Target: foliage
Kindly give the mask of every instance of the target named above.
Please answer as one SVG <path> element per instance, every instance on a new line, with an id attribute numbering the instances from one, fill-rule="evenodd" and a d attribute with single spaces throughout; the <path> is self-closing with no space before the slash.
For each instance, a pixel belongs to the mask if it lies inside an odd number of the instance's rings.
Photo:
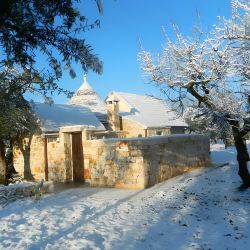
<path id="1" fill-rule="evenodd" d="M 205 133 L 209 135 L 211 139 L 221 138 L 220 137 L 220 135 L 216 133 L 216 129 L 214 125 L 211 120 L 204 116 L 203 113 L 199 113 L 199 109 L 190 107 L 186 109 L 183 115 L 183 117 L 188 125 L 190 134 L 191 133 L 198 133 L 202 134 Z"/>
<path id="2" fill-rule="evenodd" d="M 62 75 L 62 70 L 67 69 L 73 78 L 75 73 L 71 65 L 73 61 L 79 62 L 84 70 L 92 69 L 98 73 L 102 72 L 102 64 L 96 56 L 92 52 L 91 46 L 86 43 L 84 39 L 80 39 L 76 35 L 89 29 L 99 26 L 99 20 L 95 21 L 93 24 L 89 25 L 86 17 L 81 15 L 79 11 L 74 7 L 74 3 L 79 1 L 69 0 L 57 0 L 53 1 L 43 0 L 18 1 L 12 0 L 0 2 L 0 41 L 1 54 L 0 69 L 3 73 L 6 68 L 15 68 L 20 73 L 19 77 L 23 80 L 22 90 L 37 91 L 45 95 L 49 91 L 58 91 L 59 93 L 64 90 L 58 86 L 56 82 Z M 43 68 L 39 69 L 37 65 L 37 54 L 43 54 L 48 64 Z"/>
<path id="3" fill-rule="evenodd" d="M 39 125 L 38 120 L 34 114 L 29 103 L 25 100 L 22 94 L 21 86 L 23 82 L 18 81 L 18 73 L 13 70 L 7 70 L 3 73 L 2 73 L 0 77 L 2 80 L 0 83 L 0 96 L 1 100 L 0 105 L 0 144 L 1 146 L 2 158 L 5 154 L 6 168 L 6 175 L 7 179 L 12 177 L 12 176 L 15 171 L 13 164 L 13 156 L 12 147 L 14 143 L 20 142 L 22 138 L 28 135 L 39 131 Z"/>
<path id="4" fill-rule="evenodd" d="M 228 122 L 227 123 L 225 119 L 223 123 L 221 122 L 222 120 L 218 123 L 215 119 L 218 117 L 213 116 L 213 112 L 210 112 L 210 114 L 204 113 L 204 110 L 196 107 L 187 107 L 183 115 L 185 121 L 188 125 L 189 129 L 189 133 L 195 133 L 204 134 L 208 135 L 211 141 L 215 142 L 219 139 L 223 140 L 226 146 L 231 145 L 233 144 L 233 140 L 231 127 Z"/>
<path id="5" fill-rule="evenodd" d="M 38 129 L 38 121 L 31 109 L 30 105 L 24 98 L 22 94 L 21 85 L 24 83 L 16 81 L 18 77 L 16 72 L 12 70 L 6 70 L 4 74 L 3 72 L 0 77 L 2 80 L 0 83 L 0 96 L 1 100 L 0 105 L 0 141 L 9 140 L 16 141 L 20 139 L 29 133 L 34 132 Z M 2 75 L 5 74 L 5 76 Z"/>
<path id="6" fill-rule="evenodd" d="M 31 191 L 31 195 L 34 196 L 35 199 L 38 200 L 42 198 L 42 189 L 44 182 L 43 178 L 41 181 L 34 186 L 32 187 Z"/>
<path id="7" fill-rule="evenodd" d="M 42 193 L 41 189 L 35 186 L 31 189 L 31 196 L 32 196 L 36 199 L 34 200 L 38 200 L 42 198 Z"/>

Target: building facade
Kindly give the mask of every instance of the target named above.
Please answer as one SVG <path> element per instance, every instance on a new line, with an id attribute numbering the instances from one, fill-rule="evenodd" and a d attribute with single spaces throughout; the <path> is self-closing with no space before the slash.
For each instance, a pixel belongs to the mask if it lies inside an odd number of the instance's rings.
<path id="1" fill-rule="evenodd" d="M 150 96 L 136 94 L 117 92 L 111 92 L 106 99 L 108 114 L 108 120 L 111 129 L 118 131 L 122 131 L 125 137 L 144 137 L 160 135 L 180 134 L 184 134 L 187 127 L 187 124 L 173 111 L 169 108 L 167 104 L 163 100 Z M 113 126 L 114 123 L 117 126 Z"/>
<path id="2" fill-rule="evenodd" d="M 14 148 L 14 165 L 17 171 L 27 179 L 38 180 L 42 179 L 50 181 L 68 182 L 85 182 L 92 186 L 101 186 L 131 188 L 145 188 L 191 169 L 204 166 L 209 164 L 209 139 L 204 136 L 185 135 L 186 124 L 161 100 L 149 96 L 117 92 L 110 93 L 104 103 L 90 86 L 85 75 L 83 84 L 71 99 L 68 105 L 54 104 L 50 106 L 45 104 L 36 104 L 35 111 L 41 122 L 41 134 L 36 134 L 24 139 L 22 144 Z M 172 134 L 183 134 L 177 136 Z M 175 151 L 178 146 L 178 152 Z"/>

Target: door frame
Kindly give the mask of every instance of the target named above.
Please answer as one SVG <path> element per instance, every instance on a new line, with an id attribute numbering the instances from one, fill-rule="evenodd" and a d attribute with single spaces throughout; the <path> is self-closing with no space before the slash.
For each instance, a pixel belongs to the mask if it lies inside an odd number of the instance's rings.
<path id="1" fill-rule="evenodd" d="M 84 161 L 83 152 L 82 137 L 82 133 L 78 131 L 76 132 L 72 132 L 71 135 L 71 147 L 72 165 L 72 181 L 75 182 L 84 182 Z"/>

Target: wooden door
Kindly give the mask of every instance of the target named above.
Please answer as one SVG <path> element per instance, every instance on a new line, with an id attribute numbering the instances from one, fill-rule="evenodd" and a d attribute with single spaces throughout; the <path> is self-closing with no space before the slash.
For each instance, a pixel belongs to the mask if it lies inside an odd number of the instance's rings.
<path id="1" fill-rule="evenodd" d="M 82 137 L 81 133 L 72 133 L 72 153 L 73 171 L 73 181 L 80 182 L 84 181 L 83 174 L 84 169 L 83 154 L 82 141 Z"/>

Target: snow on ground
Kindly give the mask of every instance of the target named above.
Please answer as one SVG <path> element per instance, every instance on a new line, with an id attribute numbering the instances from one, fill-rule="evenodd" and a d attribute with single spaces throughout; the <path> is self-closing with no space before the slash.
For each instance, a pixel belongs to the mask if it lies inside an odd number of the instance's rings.
<path id="1" fill-rule="evenodd" d="M 200 169 L 172 179 L 145 190 L 125 190 L 102 188 L 76 188 L 55 194 L 45 195 L 41 200 L 37 201 L 31 199 L 15 202 L 4 208 L 0 208 L 0 249 L 112 249 L 214 249 L 249 249 L 250 243 L 250 190 L 238 191 L 241 182 L 237 174 L 234 148 L 224 149 L 223 145 L 212 145 L 212 159 L 216 162 L 230 162 L 229 166 L 214 168 Z"/>

